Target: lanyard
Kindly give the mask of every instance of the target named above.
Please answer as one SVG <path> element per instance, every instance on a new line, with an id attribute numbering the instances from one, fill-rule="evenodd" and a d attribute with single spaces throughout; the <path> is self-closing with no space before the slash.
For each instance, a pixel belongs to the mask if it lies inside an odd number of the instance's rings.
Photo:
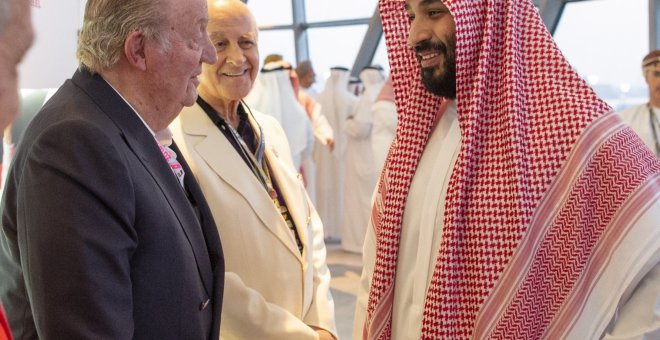
<path id="1" fill-rule="evenodd" d="M 656 130 L 656 126 L 660 127 L 660 122 L 659 122 L 657 117 L 654 113 L 652 107 L 649 102 L 648 106 L 649 110 L 650 127 L 654 138 L 655 146 L 655 150 L 656 156 L 660 157 L 660 139 Z"/>
<path id="2" fill-rule="evenodd" d="M 268 166 L 264 164 L 265 140 L 261 126 L 257 122 L 248 106 L 241 101 L 239 109 L 243 108 L 246 112 L 247 123 L 251 128 L 252 132 L 258 141 L 258 145 L 254 153 L 238 132 L 229 124 L 207 103 L 199 96 L 197 102 L 214 123 L 225 135 L 230 141 L 246 164 L 264 187 L 272 198 L 278 197 L 273 186 Z M 257 127 L 258 134 L 254 131 L 253 126 Z"/>
<path id="3" fill-rule="evenodd" d="M 207 103 L 198 95 L 197 102 L 216 126 L 220 129 L 246 163 L 251 170 L 264 187 L 271 199 L 294 236 L 296 244 L 301 254 L 303 253 L 303 246 L 291 216 L 285 203 L 281 204 L 277 192 L 274 187 L 268 164 L 263 161 L 265 146 L 265 137 L 262 129 L 254 117 L 248 106 L 241 101 L 239 108 L 239 115 L 244 112 L 247 119 L 246 123 L 255 137 L 259 141 L 257 149 L 253 153 L 246 142 L 236 130 L 229 124 Z M 240 111 L 241 107 L 248 112 Z M 258 127 L 257 131 L 251 127 Z"/>

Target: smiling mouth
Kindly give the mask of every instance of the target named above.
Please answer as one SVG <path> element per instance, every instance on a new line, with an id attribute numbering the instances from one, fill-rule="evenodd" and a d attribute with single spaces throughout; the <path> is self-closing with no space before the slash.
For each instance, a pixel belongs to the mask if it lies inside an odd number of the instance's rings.
<path id="1" fill-rule="evenodd" d="M 424 68 L 427 67 L 435 66 L 440 60 L 442 55 L 444 54 L 439 51 L 434 51 L 432 52 L 430 51 L 426 53 L 417 53 L 416 57 L 420 66 Z"/>
<path id="2" fill-rule="evenodd" d="M 424 55 L 419 55 L 420 60 L 425 61 L 436 57 L 440 55 L 439 53 L 432 53 Z"/>
<path id="3" fill-rule="evenodd" d="M 247 70 L 245 70 L 235 73 L 230 73 L 226 72 L 222 73 L 223 76 L 232 77 L 239 77 L 245 75 L 247 72 Z"/>

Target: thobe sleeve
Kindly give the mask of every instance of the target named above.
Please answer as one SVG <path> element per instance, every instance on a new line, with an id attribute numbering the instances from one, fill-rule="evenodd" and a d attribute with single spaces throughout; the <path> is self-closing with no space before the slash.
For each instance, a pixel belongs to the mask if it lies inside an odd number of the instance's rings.
<path id="1" fill-rule="evenodd" d="M 327 141 L 334 138 L 334 132 L 327 119 L 321 112 L 321 107 L 319 103 L 315 103 L 311 118 L 314 134 L 317 139 L 324 145 L 327 144 Z"/>
<path id="2" fill-rule="evenodd" d="M 610 331 L 606 333 L 603 339 L 609 340 L 660 339 L 660 263 L 657 263 L 643 278 L 636 287 L 629 299 L 619 307 L 616 319 Z"/>
<path id="3" fill-rule="evenodd" d="M 356 139 L 366 139 L 370 137 L 373 124 L 373 122 L 370 118 L 371 112 L 356 112 L 360 107 L 359 105 L 354 108 L 354 115 L 346 119 L 344 129 L 345 133 L 349 136 Z"/>

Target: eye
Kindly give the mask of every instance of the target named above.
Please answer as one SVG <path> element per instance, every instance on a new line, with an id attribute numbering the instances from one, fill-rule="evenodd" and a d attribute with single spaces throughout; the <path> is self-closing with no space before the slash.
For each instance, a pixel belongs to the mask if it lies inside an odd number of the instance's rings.
<path id="1" fill-rule="evenodd" d="M 219 51 L 219 50 L 223 50 L 226 46 L 227 45 L 226 41 L 222 40 L 224 41 L 218 41 L 214 43 L 215 48 Z"/>
<path id="2" fill-rule="evenodd" d="M 254 41 L 250 40 L 244 40 L 240 42 L 240 44 L 241 48 L 248 49 L 254 46 L 255 45 Z"/>

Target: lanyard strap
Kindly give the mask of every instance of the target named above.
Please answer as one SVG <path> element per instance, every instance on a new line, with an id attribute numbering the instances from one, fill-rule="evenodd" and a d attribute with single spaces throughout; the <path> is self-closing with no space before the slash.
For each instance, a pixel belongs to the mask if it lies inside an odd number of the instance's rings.
<path id="1" fill-rule="evenodd" d="M 212 121 L 225 135 L 234 147 L 246 164 L 272 197 L 272 185 L 270 177 L 264 170 L 264 162 L 263 162 L 265 146 L 265 138 L 261 127 L 253 117 L 251 110 L 241 101 L 239 108 L 239 113 L 242 108 L 248 108 L 245 114 L 250 122 L 244 122 L 250 127 L 250 131 L 258 141 L 258 145 L 254 153 L 239 133 L 218 114 L 216 110 L 212 107 L 199 96 L 197 102 Z M 251 126 L 256 126 L 258 129 L 258 136 L 256 132 Z"/>
<path id="2" fill-rule="evenodd" d="M 265 139 L 262 128 L 257 122 L 248 106 L 241 101 L 239 108 L 247 109 L 245 115 L 247 119 L 245 123 L 250 127 L 250 131 L 259 142 L 257 148 L 254 153 L 248 146 L 244 138 L 229 124 L 207 103 L 202 98 L 198 96 L 197 102 L 218 128 L 223 132 L 254 174 L 264 187 L 274 204 L 276 208 L 281 214 L 289 229 L 293 233 L 297 247 L 302 255 L 303 247 L 301 240 L 285 202 L 281 202 L 277 192 L 273 184 L 272 178 L 268 164 L 264 161 Z M 258 127 L 258 135 L 253 127 L 254 126 Z"/>

